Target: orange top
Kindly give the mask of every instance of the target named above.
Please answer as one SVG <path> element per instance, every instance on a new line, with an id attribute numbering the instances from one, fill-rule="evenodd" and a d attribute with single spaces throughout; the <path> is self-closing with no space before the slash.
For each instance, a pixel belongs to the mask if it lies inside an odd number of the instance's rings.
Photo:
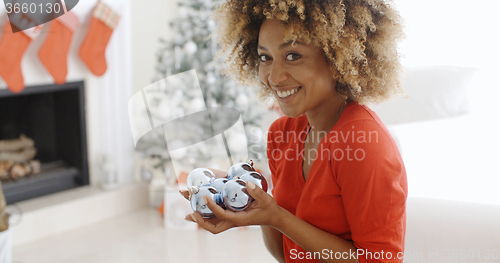
<path id="1" fill-rule="evenodd" d="M 324 136 L 318 147 L 316 157 L 311 167 L 306 182 L 302 173 L 303 152 L 304 143 L 309 127 L 306 115 L 295 118 L 281 117 L 272 124 L 269 131 L 267 152 L 274 186 L 272 193 L 278 204 L 303 220 L 323 230 L 353 242 L 358 251 L 351 251 L 356 254 L 360 262 L 403 262 L 396 257 L 403 257 L 406 217 L 407 177 L 403 161 L 396 145 L 389 132 L 375 113 L 368 108 L 352 101 L 345 109 L 335 126 Z M 283 236 L 284 253 L 287 262 L 315 262 L 320 257 L 336 257 L 326 250 L 321 254 L 308 253 L 287 237 Z"/>

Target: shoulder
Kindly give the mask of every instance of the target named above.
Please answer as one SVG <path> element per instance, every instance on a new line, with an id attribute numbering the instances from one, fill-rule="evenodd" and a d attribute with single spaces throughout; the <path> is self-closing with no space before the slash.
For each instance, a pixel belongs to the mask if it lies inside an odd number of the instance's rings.
<path id="1" fill-rule="evenodd" d="M 385 126 L 375 112 L 371 110 L 367 105 L 361 105 L 356 102 L 351 102 L 345 109 L 341 117 L 338 122 L 337 127 L 342 127 L 351 122 L 358 121 L 374 122 L 381 127 L 385 128 Z"/>
<path id="2" fill-rule="evenodd" d="M 354 102 L 348 105 L 348 106 L 339 120 L 339 122 L 335 126 L 330 133 L 330 136 L 339 136 L 337 143 L 342 144 L 364 144 L 364 146 L 375 146 L 378 148 L 386 146 L 391 148 L 396 146 L 395 142 L 386 127 L 374 111 L 373 111 L 368 107 Z"/>
<path id="3" fill-rule="evenodd" d="M 350 173 L 367 169 L 373 171 L 379 169 L 396 169 L 398 174 L 404 169 L 402 158 L 396 144 L 391 135 L 385 126 L 375 113 L 365 106 L 357 105 L 353 105 L 350 109 L 346 111 L 337 124 L 330 132 L 327 137 L 328 145 L 332 154 L 332 166 L 335 175 L 341 175 L 341 170 L 348 169 Z M 373 172 L 361 172 L 356 176 L 369 176 Z"/>

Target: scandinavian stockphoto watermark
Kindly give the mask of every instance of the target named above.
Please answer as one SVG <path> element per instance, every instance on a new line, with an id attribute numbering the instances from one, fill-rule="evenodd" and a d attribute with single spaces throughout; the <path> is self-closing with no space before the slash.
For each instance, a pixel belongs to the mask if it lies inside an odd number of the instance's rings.
<path id="1" fill-rule="evenodd" d="M 366 145 L 379 143 L 379 133 L 375 130 L 369 130 L 357 129 L 356 125 L 351 125 L 349 130 L 332 130 L 328 132 L 322 131 L 315 133 L 307 139 L 309 143 L 317 144 L 324 142 L 327 146 L 304 150 L 303 146 L 306 142 L 306 136 L 308 132 L 306 130 L 298 132 L 294 131 L 269 131 L 267 144 L 287 144 L 292 146 L 285 149 L 277 147 L 268 152 L 270 158 L 274 160 L 280 160 L 284 159 L 288 161 L 299 160 L 304 160 L 304 155 L 315 157 L 307 161 L 311 162 L 317 159 L 324 160 L 332 160 L 339 161 L 343 160 L 352 161 L 361 161 L 365 159 L 366 155 Z M 255 149 L 250 148 L 250 152 Z"/>
<path id="2" fill-rule="evenodd" d="M 265 160 L 269 158 L 276 160 L 284 159 L 288 161 L 297 160 L 304 160 L 304 156 L 308 156 L 307 161 L 312 162 L 317 159 L 337 161 L 343 160 L 352 161 L 363 161 L 370 154 L 366 150 L 379 143 L 379 134 L 377 130 L 370 130 L 352 123 L 340 130 L 312 132 L 308 135 L 307 129 L 300 131 L 276 131 L 265 134 L 260 129 L 251 129 L 247 135 L 241 114 L 238 110 L 228 107 L 208 107 L 216 104 L 208 98 L 204 98 L 195 70 L 191 70 L 171 76 L 151 84 L 138 92 L 129 100 L 129 116 L 132 133 L 137 152 L 143 152 L 147 154 L 151 152 L 166 159 L 170 158 L 173 167 L 172 172 L 179 179 L 183 170 L 189 170 L 189 166 L 196 167 L 213 167 L 214 163 L 220 167 L 230 167 L 234 163 L 247 161 L 249 156 L 257 156 L 257 160 Z M 285 147 L 271 147 L 271 151 L 266 151 L 263 145 L 266 137 L 268 144 L 279 144 Z M 307 137 L 307 142 L 321 145 L 318 148 L 303 150 Z M 208 156 L 213 159 L 204 158 Z"/>
<path id="3" fill-rule="evenodd" d="M 295 249 L 290 249 L 290 259 L 294 260 L 299 259 L 301 260 L 306 259 L 315 259 L 317 260 L 322 259 L 326 260 L 331 259 L 338 259 L 336 260 L 345 259 L 358 259 L 362 257 L 366 259 L 404 259 L 404 252 L 399 252 L 394 254 L 391 252 L 384 252 L 383 250 L 379 252 L 372 252 L 365 249 L 359 249 L 346 251 L 342 252 L 334 251 L 328 249 L 324 249 L 320 252 L 300 252 Z"/>
<path id="4" fill-rule="evenodd" d="M 294 249 L 290 249 L 290 259 L 294 260 L 299 259 L 301 260 L 306 259 L 325 259 L 323 260 L 334 259 L 339 260 L 356 259 L 363 258 L 369 260 L 389 260 L 393 259 L 418 260 L 432 261 L 435 260 L 453 260 L 457 261 L 464 260 L 493 260 L 496 262 L 499 258 L 500 260 L 499 249 L 492 249 L 488 248 L 480 249 L 476 248 L 472 249 L 460 248 L 431 249 L 431 248 L 424 252 L 420 251 L 409 251 L 391 252 L 382 250 L 380 251 L 371 251 L 364 249 L 349 250 L 348 252 L 336 252 L 328 249 L 324 249 L 320 252 L 305 252 Z"/>

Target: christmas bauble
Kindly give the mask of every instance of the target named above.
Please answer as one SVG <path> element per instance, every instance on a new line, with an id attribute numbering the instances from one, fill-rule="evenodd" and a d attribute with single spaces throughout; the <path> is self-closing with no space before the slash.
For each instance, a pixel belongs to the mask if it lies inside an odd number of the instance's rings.
<path id="1" fill-rule="evenodd" d="M 221 192 L 223 187 L 229 180 L 226 178 L 219 178 L 215 180 L 214 180 L 212 184 L 210 186 L 214 187 L 218 192 Z"/>
<path id="2" fill-rule="evenodd" d="M 212 199 L 213 200 L 215 199 L 215 195 L 218 194 L 217 190 L 214 188 L 210 186 L 201 186 L 196 192 L 192 194 L 190 201 L 191 207 L 193 211 L 199 213 L 202 217 L 207 218 L 214 216 L 213 213 L 208 207 L 203 199 L 203 196 L 207 196 L 207 197 Z"/>
<path id="3" fill-rule="evenodd" d="M 200 187 L 209 185 L 215 180 L 215 176 L 213 172 L 211 170 L 204 168 L 196 168 L 188 174 L 186 181 L 186 184 L 189 190 L 190 188 L 196 187 L 200 188 Z"/>
<path id="4" fill-rule="evenodd" d="M 232 211 L 241 211 L 247 208 L 251 203 L 253 199 L 248 193 L 246 188 L 246 184 L 243 180 L 237 179 L 229 180 L 224 186 L 221 193 L 223 202 L 225 204 L 226 208 Z"/>
<path id="5" fill-rule="evenodd" d="M 250 163 L 237 163 L 232 166 L 228 171 L 228 176 L 226 177 L 230 180 L 234 179 L 238 179 L 241 175 L 246 174 L 244 173 L 255 171 L 253 167 L 253 164 L 250 160 Z"/>
<path id="6" fill-rule="evenodd" d="M 195 54 L 198 48 L 195 42 L 191 41 L 186 42 L 183 47 L 184 48 L 184 52 L 190 55 L 191 55 Z"/>
<path id="7" fill-rule="evenodd" d="M 259 187 L 266 192 L 267 192 L 268 186 L 267 181 L 260 173 L 254 172 L 248 172 L 240 176 L 240 179 L 246 182 L 250 181 Z"/>

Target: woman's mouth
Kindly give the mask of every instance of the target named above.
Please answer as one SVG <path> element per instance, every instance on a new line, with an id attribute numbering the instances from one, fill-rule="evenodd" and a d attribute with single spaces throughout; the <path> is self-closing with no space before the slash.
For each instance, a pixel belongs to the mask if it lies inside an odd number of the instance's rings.
<path id="1" fill-rule="evenodd" d="M 282 99 L 288 98 L 290 96 L 298 92 L 302 87 L 299 87 L 293 90 L 283 91 L 276 91 L 278 97 Z"/>

